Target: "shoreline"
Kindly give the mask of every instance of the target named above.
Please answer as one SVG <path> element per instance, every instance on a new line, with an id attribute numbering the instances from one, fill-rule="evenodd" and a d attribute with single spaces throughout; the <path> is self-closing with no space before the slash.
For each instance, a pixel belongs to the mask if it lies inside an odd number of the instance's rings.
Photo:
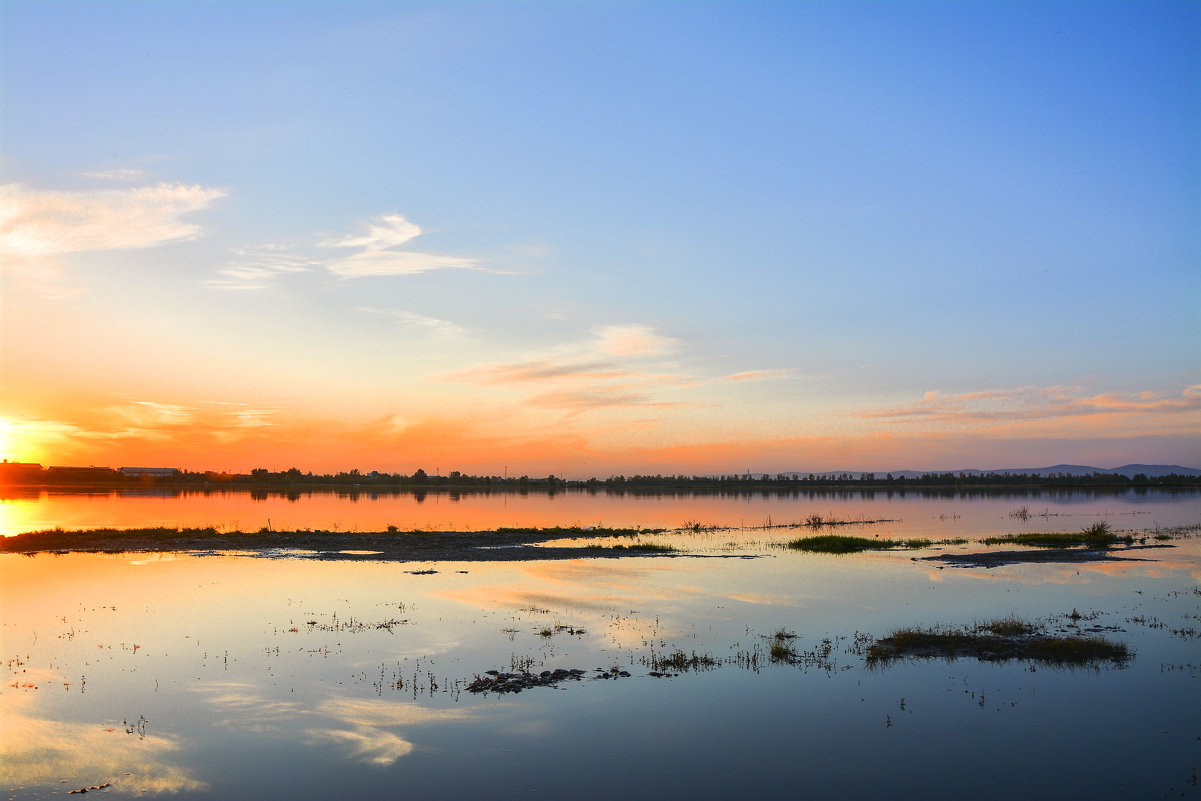
<path id="1" fill-rule="evenodd" d="M 699 553 L 641 539 L 645 536 L 687 534 L 690 529 L 590 528 L 500 528 L 475 531 L 405 531 L 343 532 L 323 530 L 271 530 L 222 532 L 211 528 L 107 528 L 76 530 L 50 529 L 0 538 L 0 554 L 24 555 L 86 553 L 189 553 L 195 555 L 243 555 L 261 558 L 292 558 L 331 561 L 438 562 L 497 562 L 644 557 L 733 558 L 764 558 L 772 554 L 765 552 Z M 1110 547 L 1071 547 L 992 551 L 978 541 L 967 541 L 963 545 L 982 545 L 984 550 L 908 557 L 914 563 L 934 562 L 938 570 L 948 567 L 989 569 L 1006 565 L 1034 563 L 1078 563 L 1104 561 L 1145 561 L 1149 559 L 1123 555 L 1128 551 L 1173 548 L 1170 543 L 1130 544 Z M 544 545 L 560 540 L 588 540 L 588 545 Z M 851 554 L 813 553 L 816 558 L 844 558 Z M 941 549 L 946 543 L 931 541 L 923 550 Z"/>
<path id="2" fill-rule="evenodd" d="M 467 532 L 457 531 L 425 532 L 421 531 L 371 532 L 300 531 L 219 532 L 214 529 L 127 529 L 53 530 L 30 532 L 0 539 L 0 552 L 23 555 L 81 553 L 153 553 L 186 552 L 206 554 L 251 553 L 276 558 L 302 558 L 345 561 L 359 560 L 409 562 L 458 561 L 519 561 L 646 556 L 712 556 L 633 546 L 569 547 L 542 547 L 541 543 L 564 539 L 611 539 L 616 542 L 664 532 L 657 529 L 496 529 Z"/>

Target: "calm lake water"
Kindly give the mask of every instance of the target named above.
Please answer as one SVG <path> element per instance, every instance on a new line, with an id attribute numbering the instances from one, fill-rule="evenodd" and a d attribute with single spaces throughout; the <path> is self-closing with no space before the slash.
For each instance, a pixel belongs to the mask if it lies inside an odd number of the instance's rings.
<path id="1" fill-rule="evenodd" d="M 684 556 L 503 563 L 355 563 L 178 554 L 0 556 L 0 777 L 10 798 L 44 798 L 106 783 L 104 797 L 250 798 L 719 798 L 736 797 L 1113 798 L 1200 797 L 1194 771 L 1201 767 L 1201 545 L 1195 534 L 1110 562 L 939 569 L 909 550 L 838 557 L 781 550 L 773 543 L 798 531 L 760 528 L 809 516 L 894 520 L 848 533 L 951 537 L 1037 530 L 1076 530 L 1102 519 L 1114 528 L 1148 531 L 1201 522 L 1201 495 L 1194 493 L 1033 493 L 1013 495 L 590 497 L 585 494 L 350 498 L 320 494 L 258 500 L 236 493 L 164 497 L 37 495 L 2 502 L 4 533 L 54 526 L 217 525 L 247 529 L 294 527 L 484 529 L 502 525 L 608 524 L 674 528 L 689 520 L 733 527 L 706 534 L 666 533 L 647 538 L 681 547 Z M 912 661 L 872 670 L 863 662 L 865 645 L 899 626 L 970 623 L 1011 614 L 1047 622 L 1051 629 L 1094 628 L 1136 653 L 1127 665 L 1071 670 L 1024 662 Z M 487 670 L 582 668 L 585 680 L 500 696 L 469 694 L 466 684 Z M 664 656 L 678 652 L 713 662 L 669 679 L 648 675 Z M 781 628 L 795 633 L 796 663 L 772 663 L 768 637 Z M 629 678 L 592 678 L 616 666 Z"/>
<path id="2" fill-rule="evenodd" d="M 1074 530 L 1097 520 L 1106 520 L 1116 528 L 1146 528 L 1201 521 L 1201 492 L 1163 490 L 1096 492 L 1087 490 L 982 492 L 942 490 L 896 492 L 824 491 L 745 494 L 613 494 L 576 491 L 553 493 L 366 493 L 304 492 L 291 496 L 233 491 L 160 491 L 132 490 L 85 493 L 10 488 L 0 491 L 0 535 L 60 526 L 64 528 L 164 526 L 207 526 L 241 530 L 309 528 L 348 531 L 381 531 L 392 525 L 408 529 L 470 531 L 506 526 L 546 526 L 601 525 L 619 527 L 674 528 L 690 523 L 750 528 L 805 520 L 811 513 L 842 520 L 865 518 L 894 520 L 877 533 L 897 532 L 906 536 L 970 536 L 1012 529 L 1015 510 L 1027 509 L 1027 530 Z"/>

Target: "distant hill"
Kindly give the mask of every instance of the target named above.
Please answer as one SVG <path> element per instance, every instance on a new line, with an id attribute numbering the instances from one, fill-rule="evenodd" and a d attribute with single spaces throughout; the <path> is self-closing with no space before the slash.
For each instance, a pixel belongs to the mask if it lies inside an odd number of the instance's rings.
<path id="1" fill-rule="evenodd" d="M 1196 477 L 1201 476 L 1201 469 L 1191 468 L 1175 465 L 1162 465 L 1128 464 L 1108 471 L 1117 474 L 1132 476 L 1141 473 L 1153 477 L 1175 474 Z"/>
<path id="2" fill-rule="evenodd" d="M 813 474 L 822 477 L 835 477 L 847 472 L 856 477 L 865 472 L 873 472 L 878 479 L 890 474 L 898 478 L 919 478 L 928 474 L 950 473 L 957 475 L 961 473 L 970 476 L 989 474 L 1039 475 L 1043 476 L 1059 474 L 1072 475 L 1091 475 L 1095 473 L 1121 475 L 1131 478 L 1140 473 L 1150 478 L 1165 476 L 1173 474 L 1192 477 L 1201 477 L 1201 469 L 1174 465 L 1152 464 L 1128 464 L 1113 468 L 1102 468 L 1084 465 L 1060 464 L 1052 466 L 1033 468 L 1005 468 L 989 470 L 972 469 L 940 470 L 846 471 L 827 471 Z M 808 476 L 808 471 L 785 471 L 784 475 L 790 475 L 794 472 L 802 476 Z"/>

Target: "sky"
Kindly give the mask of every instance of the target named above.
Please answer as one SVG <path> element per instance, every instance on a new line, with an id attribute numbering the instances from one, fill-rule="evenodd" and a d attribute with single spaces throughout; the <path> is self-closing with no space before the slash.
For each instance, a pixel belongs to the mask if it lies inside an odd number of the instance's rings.
<path id="1" fill-rule="evenodd" d="M 1193 2 L 103 2 L 0 2 L 0 457 L 49 465 L 168 466 L 202 470 L 299 469 L 568 476 L 1031 467 L 1055 464 L 1201 463 L 1201 4 Z"/>

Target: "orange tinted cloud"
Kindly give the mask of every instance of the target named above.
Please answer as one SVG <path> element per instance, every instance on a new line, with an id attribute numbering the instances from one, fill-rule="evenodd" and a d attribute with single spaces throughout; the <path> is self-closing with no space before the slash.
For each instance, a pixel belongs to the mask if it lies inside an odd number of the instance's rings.
<path id="1" fill-rule="evenodd" d="M 913 403 L 885 409 L 861 409 L 853 414 L 857 418 L 898 427 L 971 428 L 979 433 L 1026 432 L 1029 436 L 1074 434 L 1081 435 L 1162 434 L 1176 432 L 1196 432 L 1201 426 L 1201 386 L 1185 387 L 1177 396 L 1147 391 L 1125 394 L 1110 392 L 1089 395 L 1074 387 L 1031 387 L 947 395 L 932 391 Z"/>

